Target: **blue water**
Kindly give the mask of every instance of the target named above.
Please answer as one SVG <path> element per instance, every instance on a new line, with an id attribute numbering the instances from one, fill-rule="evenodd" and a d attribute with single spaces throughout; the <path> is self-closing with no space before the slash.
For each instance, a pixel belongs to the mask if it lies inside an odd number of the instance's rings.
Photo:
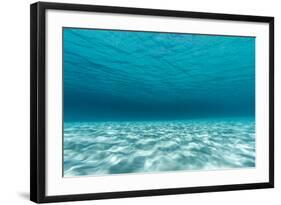
<path id="1" fill-rule="evenodd" d="M 64 28 L 63 32 L 64 96 L 64 176 L 155 172 L 183 170 L 204 170 L 236 168 L 247 168 L 255 166 L 255 37 L 247 37 L 189 34 L 181 34 L 84 29 Z"/>

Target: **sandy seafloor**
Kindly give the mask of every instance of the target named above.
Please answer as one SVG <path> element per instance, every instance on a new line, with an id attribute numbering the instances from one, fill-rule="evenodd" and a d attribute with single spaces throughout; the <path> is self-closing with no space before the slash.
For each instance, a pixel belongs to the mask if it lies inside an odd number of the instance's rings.
<path id="1" fill-rule="evenodd" d="M 107 174 L 136 173 L 188 170 L 213 170 L 239 168 L 248 168 L 255 167 L 255 123 L 253 118 L 234 118 L 232 119 L 212 119 L 176 121 L 146 121 L 124 122 L 64 122 L 64 176 L 102 175 Z"/>

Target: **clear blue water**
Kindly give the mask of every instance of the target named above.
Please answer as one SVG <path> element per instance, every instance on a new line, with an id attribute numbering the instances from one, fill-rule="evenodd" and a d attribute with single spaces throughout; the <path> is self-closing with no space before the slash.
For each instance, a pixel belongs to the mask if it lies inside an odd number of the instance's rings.
<path id="1" fill-rule="evenodd" d="M 232 168 L 247 168 L 255 166 L 255 37 L 246 37 L 163 33 L 64 28 L 63 32 L 64 84 L 64 175 L 67 176 L 153 172 L 184 170 L 206 170 Z"/>

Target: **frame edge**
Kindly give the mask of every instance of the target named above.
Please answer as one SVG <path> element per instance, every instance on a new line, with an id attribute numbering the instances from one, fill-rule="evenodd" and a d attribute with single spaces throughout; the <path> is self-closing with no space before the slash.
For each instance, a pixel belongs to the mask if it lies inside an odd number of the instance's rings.
<path id="1" fill-rule="evenodd" d="M 45 203 L 62 202 L 78 201 L 95 200 L 112 199 L 121 198 L 144 197 L 156 196 L 171 195 L 191 194 L 194 193 L 218 192 L 237 191 L 263 189 L 272 188 L 272 185 L 269 183 L 252 183 L 250 184 L 246 184 L 226 185 L 210 186 L 198 187 L 178 188 L 162 189 L 146 190 L 128 191 L 100 193 L 83 194 L 65 195 L 51 196 L 47 196 L 43 202 Z"/>
<path id="2" fill-rule="evenodd" d="M 40 203 L 44 202 L 46 198 L 45 191 L 45 12 L 44 3 L 38 2 L 30 5 L 30 200 L 36 203 Z"/>
<path id="3" fill-rule="evenodd" d="M 228 20 L 240 21 L 257 22 L 266 22 L 264 23 L 270 22 L 273 17 L 269 16 L 258 16 L 254 15 L 236 14 L 215 13 L 211 12 L 201 12 L 193 11 L 175 10 L 157 9 L 138 7 L 134 7 L 112 6 L 106 6 L 90 4 L 67 3 L 51 2 L 40 2 L 39 0 L 38 4 L 47 9 L 61 10 L 80 11 L 90 12 L 113 13 L 123 13 L 127 14 L 146 15 L 156 16 L 177 17 L 183 17 L 194 18 L 205 19 Z"/>
<path id="4" fill-rule="evenodd" d="M 274 17 L 271 17 L 269 20 L 269 71 L 269 183 L 271 186 L 271 188 L 274 188 L 274 176 L 275 172 L 274 167 Z"/>
<path id="5" fill-rule="evenodd" d="M 30 5 L 30 200 L 34 202 L 38 202 L 38 179 L 37 181 L 38 176 L 37 163 L 38 158 L 37 153 L 37 46 L 38 48 L 37 41 L 37 29 L 38 4 L 36 3 Z"/>

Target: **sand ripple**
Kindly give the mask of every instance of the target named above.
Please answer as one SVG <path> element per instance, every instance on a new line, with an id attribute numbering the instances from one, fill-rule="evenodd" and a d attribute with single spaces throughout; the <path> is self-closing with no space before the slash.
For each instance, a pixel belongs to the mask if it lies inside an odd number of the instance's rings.
<path id="1" fill-rule="evenodd" d="M 255 166 L 255 124 L 253 120 L 245 119 L 236 119 L 234 120 L 205 120 L 183 121 L 151 122 L 70 122 L 64 124 L 64 172 L 65 176 L 97 175 L 107 174 L 134 173 L 185 170 L 206 170 L 236 168 L 247 168 Z"/>

